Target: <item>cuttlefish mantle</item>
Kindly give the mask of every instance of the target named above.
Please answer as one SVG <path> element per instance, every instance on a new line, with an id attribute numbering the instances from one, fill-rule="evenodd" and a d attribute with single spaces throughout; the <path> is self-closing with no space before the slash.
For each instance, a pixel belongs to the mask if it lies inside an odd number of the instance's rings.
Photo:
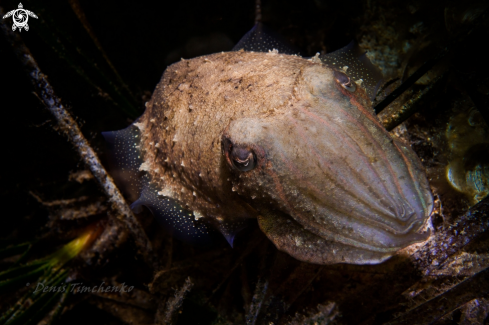
<path id="1" fill-rule="evenodd" d="M 206 241 L 218 229 L 231 244 L 237 231 L 245 226 L 247 219 L 257 218 L 261 229 L 279 249 L 300 260 L 321 264 L 341 263 L 372 264 L 384 261 L 402 248 L 427 239 L 430 234 L 422 231 L 428 221 L 433 205 L 432 196 L 421 163 L 409 146 L 391 136 L 382 126 L 371 108 L 370 100 L 382 76 L 353 44 L 330 55 L 307 59 L 293 54 L 292 50 L 257 52 L 246 51 L 264 30 L 256 28 L 247 35 L 248 42 L 231 52 L 219 53 L 182 61 L 168 67 L 146 106 L 146 111 L 134 124 L 123 130 L 105 133 L 114 162 L 114 177 L 123 181 L 123 189 L 135 209 L 142 205 L 148 207 L 158 220 L 177 237 L 197 242 Z"/>

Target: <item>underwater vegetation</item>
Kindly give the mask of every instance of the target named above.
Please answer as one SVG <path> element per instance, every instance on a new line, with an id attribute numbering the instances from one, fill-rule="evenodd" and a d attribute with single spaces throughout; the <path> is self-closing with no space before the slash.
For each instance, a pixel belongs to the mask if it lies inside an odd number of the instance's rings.
<path id="1" fill-rule="evenodd" d="M 67 295 L 54 313 L 59 313 L 61 323 L 397 324 L 437 323 L 483 323 L 487 320 L 487 65 L 479 40 L 487 38 L 487 8 L 483 2 L 354 2 L 349 4 L 309 1 L 300 4 L 270 1 L 262 3 L 262 21 L 278 33 L 305 57 L 319 59 L 342 48 L 355 38 L 368 57 L 382 71 L 385 83 L 363 96 L 361 83 L 352 86 L 348 69 L 319 68 L 319 63 L 298 57 L 282 58 L 279 53 L 227 53 L 254 24 L 254 3 L 135 4 L 123 7 L 112 1 L 104 4 L 80 4 L 77 0 L 44 7 L 33 2 L 22 3 L 38 16 L 39 23 L 29 21 L 29 32 L 13 43 L 8 33 L 1 40 L 0 53 L 7 64 L 3 106 L 8 124 L 4 129 L 7 151 L 12 160 L 8 172 L 2 174 L 2 204 L 15 207 L 15 214 L 1 219 L 2 252 L 21 253 L 23 247 L 33 247 L 25 257 L 1 255 L 2 271 L 18 264 L 27 265 L 50 254 L 80 235 L 80 230 L 95 223 L 103 228 L 89 244 L 64 266 L 67 282 L 98 286 L 103 282 L 135 286 L 132 293 L 86 293 Z M 328 199 L 338 207 L 344 194 L 326 197 L 301 184 L 300 169 L 310 170 L 309 183 L 324 186 L 324 179 L 313 177 L 326 169 L 313 163 L 312 152 L 351 152 L 353 142 L 343 145 L 329 140 L 337 122 L 346 117 L 325 109 L 328 98 L 332 106 L 349 107 L 353 93 L 363 107 L 376 95 L 370 109 L 378 111 L 380 122 L 366 124 L 374 137 L 383 133 L 380 123 L 392 130 L 386 138 L 386 146 L 402 145 L 431 188 L 419 191 L 426 195 L 392 195 L 413 203 L 406 204 L 420 211 L 408 229 L 409 237 L 419 231 L 425 220 L 434 225 L 427 241 L 397 251 L 407 244 L 396 246 L 386 257 L 393 257 L 377 265 L 314 265 L 296 260 L 329 252 L 325 247 L 303 251 L 290 250 L 310 235 L 299 236 L 295 242 L 282 244 L 289 254 L 276 250 L 290 229 L 271 222 L 306 212 L 309 200 L 320 207 Z M 104 172 L 111 160 L 100 132 L 123 129 L 132 123 L 144 123 L 146 134 L 138 126 L 125 129 L 146 139 L 144 159 L 149 151 L 156 160 L 167 158 L 153 147 L 158 143 L 175 149 L 165 169 L 149 168 L 147 172 L 154 179 L 167 179 L 153 188 L 187 207 L 193 213 L 213 210 L 217 223 L 206 228 L 211 232 L 225 222 L 224 211 L 251 215 L 245 228 L 224 239 L 218 234 L 210 245 L 192 245 L 169 235 L 145 208 L 135 217 Z M 182 68 L 193 74 L 214 64 L 232 67 L 222 82 L 230 88 L 249 86 L 232 80 L 230 75 L 250 60 L 232 61 L 246 55 L 261 62 L 262 70 L 273 81 L 275 68 L 290 59 L 313 81 L 296 97 L 313 105 L 304 112 L 303 126 L 278 108 L 269 116 L 283 114 L 281 123 L 253 112 L 261 101 L 235 95 L 226 101 L 247 100 L 247 116 L 224 131 L 207 132 L 198 122 L 206 122 L 193 101 L 205 99 L 205 92 L 195 95 L 187 89 Z M 377 155 L 344 155 L 367 169 L 355 175 L 356 170 L 337 164 L 337 171 L 329 175 L 334 185 L 341 183 L 334 179 L 343 172 L 348 182 L 364 178 L 360 186 L 350 187 L 355 196 L 365 195 L 365 199 L 394 193 L 388 189 L 397 173 L 390 174 L 385 183 L 377 182 L 368 166 L 375 166 Z M 121 186 L 129 202 L 137 201 L 149 181 L 140 176 L 142 161 L 128 171 L 134 175 L 135 188 Z M 0 297 L 0 310 L 9 311 L 30 289 L 20 284 Z M 291 196 L 285 201 L 277 193 L 273 177 L 260 175 L 266 157 Z M 319 106 L 314 96 L 314 71 L 321 70 L 329 82 L 321 84 L 328 92 Z M 280 105 L 295 90 L 260 93 L 259 83 L 251 90 Z M 166 99 L 183 106 L 169 117 L 155 109 Z M 393 90 L 408 83 L 408 88 L 383 110 L 377 109 Z M 223 131 L 234 108 L 219 96 Z M 314 217 L 292 221 L 307 227 L 309 233 L 326 233 L 320 224 L 309 223 Z M 265 131 L 246 133 L 247 121 L 260 118 Z M 44 105 L 61 107 L 67 124 L 44 110 Z M 305 112 L 323 116 L 332 128 L 320 128 Z M 203 141 L 188 142 L 178 137 L 178 126 Z M 297 148 L 293 173 L 282 157 Z M 151 100 L 151 94 L 168 64 L 179 62 L 171 67 Z M 213 149 L 193 148 L 187 151 L 181 143 L 203 143 Z M 39 67 L 30 64 L 29 57 L 22 56 L 24 43 Z M 433 213 L 426 220 L 432 207 L 419 203 L 433 194 Z M 410 84 L 409 77 L 421 69 L 428 72 Z M 349 210 L 345 206 L 342 215 L 361 212 L 360 203 Z M 222 163 L 225 178 L 214 172 L 216 160 Z M 378 226 L 373 220 L 358 229 L 368 232 Z M 17 3 L 2 3 L 3 11 L 17 8 Z M 212 187 L 220 183 L 228 190 L 225 195 Z M 208 171 L 204 183 L 194 171 Z M 351 106 L 355 119 L 367 119 Z M 167 93 L 173 84 L 174 91 L 186 96 L 171 96 Z M 23 75 L 24 68 L 45 73 Z M 263 219 L 256 222 L 253 215 L 259 208 Z M 99 169 L 94 168 L 96 156 L 102 157 Z M 220 199 L 220 207 L 203 201 Z M 175 209 L 174 201 L 159 209 Z M 198 166 L 196 155 L 206 155 Z M 364 242 L 370 247 L 377 235 Z M 355 128 L 345 134 L 354 139 Z M 293 210 L 283 202 L 294 201 Z M 370 203 L 362 211 L 373 211 Z"/>

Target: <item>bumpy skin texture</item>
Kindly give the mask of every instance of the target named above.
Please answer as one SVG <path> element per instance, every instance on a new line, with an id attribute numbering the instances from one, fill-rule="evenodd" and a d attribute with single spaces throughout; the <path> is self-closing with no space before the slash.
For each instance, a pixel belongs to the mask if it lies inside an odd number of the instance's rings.
<path id="1" fill-rule="evenodd" d="M 183 203 L 198 216 L 211 218 L 218 223 L 223 220 L 258 218 L 260 227 L 278 248 L 301 260 L 321 264 L 345 262 L 360 264 L 382 262 L 401 248 L 426 239 L 429 234 L 420 232 L 427 220 L 433 205 L 428 183 L 417 157 L 409 147 L 391 137 L 373 114 L 365 92 L 358 86 L 354 92 L 342 88 L 334 78 L 334 71 L 317 61 L 273 53 L 255 53 L 242 51 L 215 54 L 190 60 L 183 60 L 167 68 L 137 126 L 141 129 L 144 163 L 141 169 L 148 172 L 152 181 L 161 189 L 160 194 L 171 197 Z M 233 167 L 229 153 L 232 146 L 250 149 L 256 158 L 256 168 L 242 172 Z"/>

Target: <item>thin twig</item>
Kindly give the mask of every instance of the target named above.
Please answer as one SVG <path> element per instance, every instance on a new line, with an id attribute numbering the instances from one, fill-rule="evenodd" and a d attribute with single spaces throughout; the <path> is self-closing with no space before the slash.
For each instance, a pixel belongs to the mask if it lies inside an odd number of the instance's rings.
<path id="1" fill-rule="evenodd" d="M 210 296 L 206 299 L 205 304 L 207 304 L 214 296 L 217 292 L 224 284 L 234 272 L 242 263 L 245 257 L 246 257 L 262 242 L 263 238 L 262 238 L 258 240 L 252 240 L 251 239 L 250 244 L 247 245 L 245 250 L 243 251 L 239 257 L 234 263 L 233 267 L 223 276 L 221 282 L 215 287 Z"/>
<path id="2" fill-rule="evenodd" d="M 3 21 L 0 26 L 7 40 L 11 45 L 16 55 L 29 75 L 37 95 L 41 100 L 45 106 L 53 115 L 56 119 L 60 130 L 66 136 L 99 183 L 107 196 L 112 203 L 112 208 L 117 216 L 127 227 L 130 231 L 139 250 L 145 260 L 149 265 L 154 266 L 155 259 L 153 253 L 152 246 L 141 225 L 128 206 L 112 178 L 107 172 L 101 163 L 95 152 L 84 136 L 73 118 L 62 104 L 60 98 L 56 96 L 52 87 L 47 80 L 47 76 L 42 73 L 31 53 L 18 34 L 13 32 Z M 0 7 L 0 16 L 4 15 L 3 7 Z"/>
<path id="3" fill-rule="evenodd" d="M 256 285 L 255 290 L 252 301 L 250 307 L 246 316 L 246 324 L 253 325 L 255 324 L 263 303 L 268 289 L 268 285 L 269 285 L 268 281 L 260 278 Z"/>
<path id="4" fill-rule="evenodd" d="M 81 196 L 77 198 L 70 199 L 56 200 L 48 202 L 42 200 L 40 196 L 31 191 L 27 192 L 37 201 L 41 204 L 45 206 L 50 207 L 64 206 L 80 202 L 87 201 L 89 197 L 85 196 Z"/>
<path id="5" fill-rule="evenodd" d="M 422 90 L 417 91 L 414 96 L 403 104 L 400 109 L 396 111 L 390 116 L 386 117 L 382 122 L 387 131 L 392 131 L 396 127 L 405 121 L 415 113 L 422 109 L 428 98 L 432 98 L 434 89 L 438 89 L 441 84 L 444 84 L 447 78 L 449 72 L 445 71 L 444 73 L 440 75 L 427 86 Z"/>
<path id="6" fill-rule="evenodd" d="M 428 71 L 435 66 L 435 64 L 442 60 L 449 52 L 448 47 L 446 47 L 434 57 L 429 59 L 398 87 L 383 100 L 374 107 L 375 113 L 377 114 L 379 113 L 390 104 L 397 98 L 405 91 L 410 87 Z"/>
<path id="7" fill-rule="evenodd" d="M 444 316 L 449 313 L 472 300 L 486 295 L 489 291 L 489 283 L 487 279 L 489 276 L 489 268 L 486 268 L 479 272 L 450 289 L 434 298 L 412 309 L 401 315 L 387 324 L 396 324 L 400 325 L 407 324 L 434 324 Z"/>
<path id="8" fill-rule="evenodd" d="M 183 301 L 186 295 L 191 289 L 194 286 L 189 276 L 183 285 L 180 289 L 176 290 L 174 297 L 169 299 L 165 304 L 161 304 L 159 309 L 157 313 L 155 323 L 158 324 L 173 324 L 177 322 L 178 313 L 182 307 Z M 166 306 L 165 310 L 163 310 L 163 306 Z"/>
<path id="9" fill-rule="evenodd" d="M 113 72 L 118 80 L 122 85 L 124 89 L 128 92 L 130 96 L 134 96 L 129 88 L 120 75 L 115 67 L 112 63 L 95 34 L 82 8 L 79 0 L 68 0 L 69 3 L 73 11 L 92 40 Z"/>
<path id="10" fill-rule="evenodd" d="M 454 220 L 451 225 L 447 225 L 437 231 L 431 236 L 429 240 L 416 250 L 411 256 L 411 260 L 418 270 L 422 271 L 425 276 L 442 267 L 446 261 L 478 237 L 489 230 L 489 196 L 487 196 L 468 211 Z"/>

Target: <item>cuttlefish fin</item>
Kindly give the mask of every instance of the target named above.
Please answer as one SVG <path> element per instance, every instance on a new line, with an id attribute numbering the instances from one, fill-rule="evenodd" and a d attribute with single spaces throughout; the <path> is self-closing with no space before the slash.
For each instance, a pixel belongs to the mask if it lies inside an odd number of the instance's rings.
<path id="1" fill-rule="evenodd" d="M 159 224 L 173 235 L 173 237 L 181 240 L 195 244 L 199 244 L 210 243 L 218 234 L 204 218 L 197 219 L 194 213 L 187 209 L 183 208 L 181 204 L 172 198 L 158 194 L 158 189 L 152 184 L 148 182 L 143 188 L 140 197 L 130 205 L 133 210 L 144 206 L 149 209 Z"/>
<path id="2" fill-rule="evenodd" d="M 231 247 L 235 246 L 234 245 L 234 240 L 236 236 L 240 231 L 248 226 L 249 220 L 247 219 L 237 219 L 233 220 L 229 220 L 219 221 L 218 220 L 217 227 Z"/>
<path id="3" fill-rule="evenodd" d="M 101 132 L 107 142 L 109 163 L 111 174 L 117 185 L 128 199 L 132 201 L 136 200 L 140 195 L 142 188 L 142 177 L 144 173 L 138 170 L 143 162 L 140 146 L 140 140 L 141 136 L 139 128 L 132 124 L 126 128 L 118 131 Z"/>
<path id="4" fill-rule="evenodd" d="M 274 49 L 283 54 L 298 54 L 298 51 L 294 49 L 290 44 L 279 35 L 264 25 L 260 22 L 257 22 L 251 30 L 241 38 L 241 40 L 233 47 L 232 51 L 237 51 L 241 50 L 257 52 L 266 52 L 273 51 Z"/>
<path id="5" fill-rule="evenodd" d="M 356 41 L 351 41 L 348 45 L 340 49 L 330 53 L 319 55 L 320 60 L 325 64 L 333 68 L 344 72 L 354 81 L 366 90 L 368 96 L 373 100 L 383 80 L 383 75 L 379 68 L 374 65 L 369 59 L 366 54 L 359 46 Z"/>
<path id="6" fill-rule="evenodd" d="M 139 128 L 134 124 L 132 124 L 123 130 L 104 132 L 102 133 L 106 140 L 108 148 L 110 171 L 116 183 L 131 204 L 131 209 L 136 213 L 140 213 L 143 206 L 147 207 L 151 212 L 157 221 L 175 237 L 188 242 L 200 244 L 209 242 L 215 235 L 219 236 L 218 232 L 210 227 L 204 220 L 195 220 L 195 215 L 191 212 L 184 208 L 175 200 L 169 197 L 158 195 L 158 190 L 151 182 L 149 175 L 144 171 L 140 170 L 143 160 L 140 143 L 141 139 L 141 133 Z"/>

